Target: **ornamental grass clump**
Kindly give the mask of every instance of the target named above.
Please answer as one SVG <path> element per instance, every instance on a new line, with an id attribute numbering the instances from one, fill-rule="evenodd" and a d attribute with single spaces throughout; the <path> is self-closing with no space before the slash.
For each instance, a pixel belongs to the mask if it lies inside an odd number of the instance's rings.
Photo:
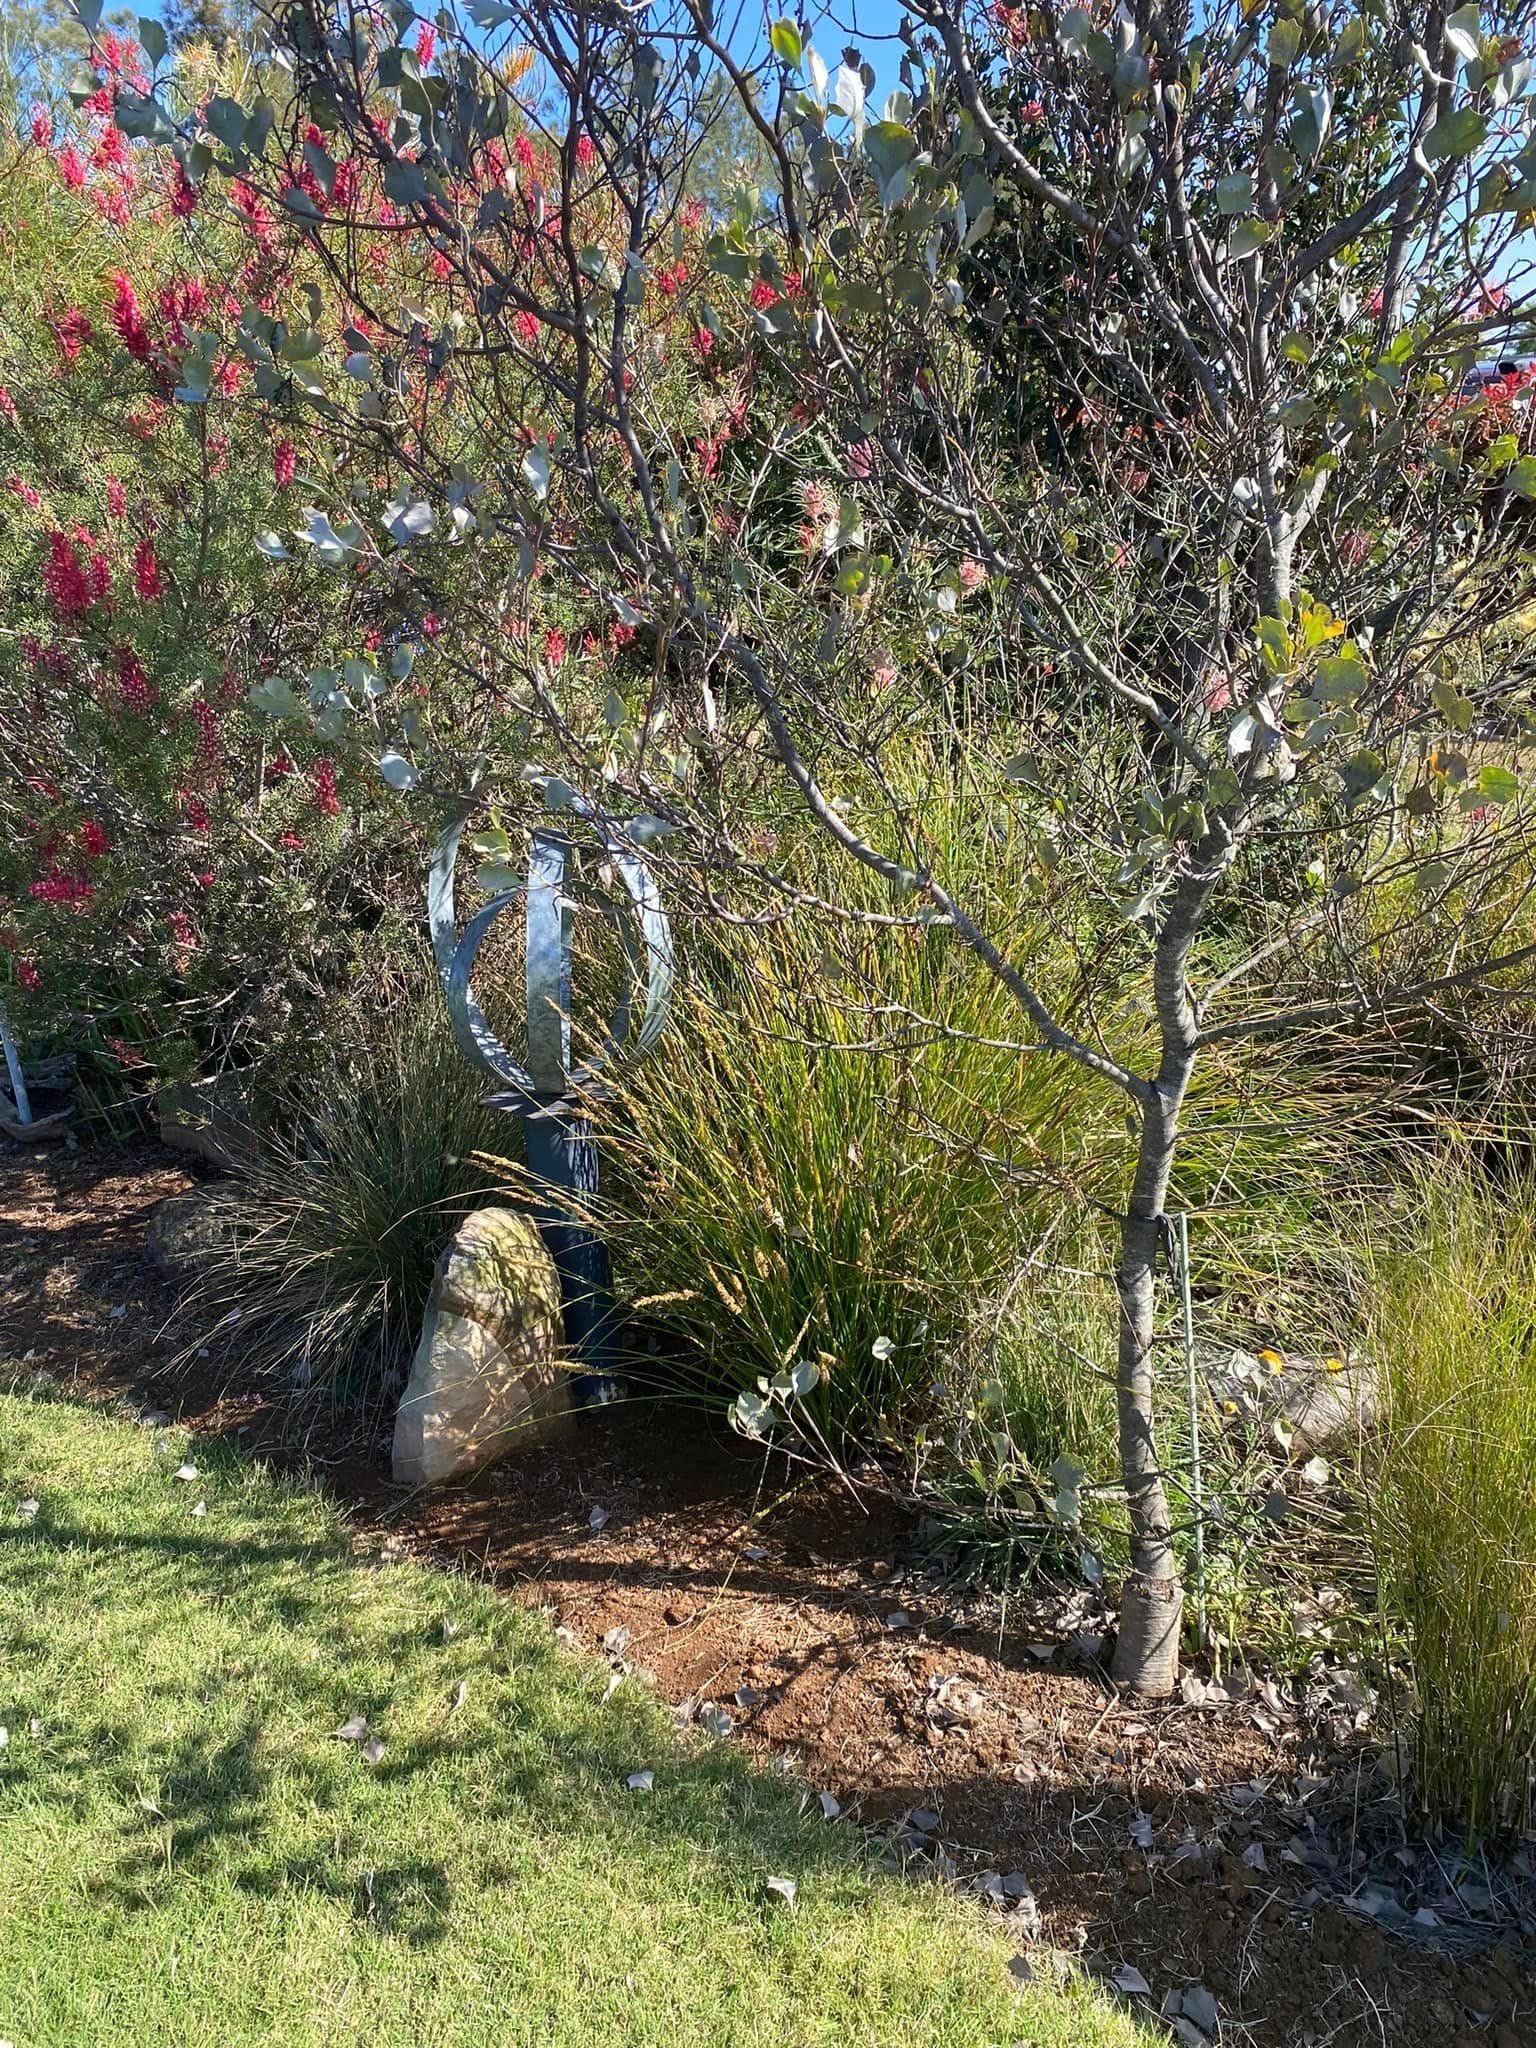
<path id="1" fill-rule="evenodd" d="M 1471 1838 L 1512 1833 L 1530 1823 L 1536 1751 L 1536 1201 L 1536 1185 L 1524 1177 L 1500 1184 L 1445 1170 L 1423 1178 L 1415 1193 L 1412 1226 L 1392 1248 L 1374 1250 L 1369 1261 L 1369 1339 L 1382 1374 L 1383 1434 L 1369 1493 L 1370 1523 L 1385 1610 L 1406 1636 L 1413 1676 L 1411 1732 L 1414 1795 L 1421 1809 L 1462 1823 Z"/>
<path id="2" fill-rule="evenodd" d="M 984 983 L 943 932 L 831 933 L 809 920 L 711 946 L 691 967 L 663 1053 L 638 1068 L 604 1116 L 616 1255 L 630 1306 L 683 1340 L 671 1387 L 701 1394 L 745 1393 L 804 1361 L 818 1368 L 804 1407 L 829 1442 L 872 1441 L 947 1403 L 983 1353 L 1042 1218 L 1042 1197 L 1058 1202 L 1092 1158 L 1096 1120 L 1063 1114 L 1059 1071 L 1024 1048 L 987 1039 Z M 969 999 L 976 1007 L 972 1037 L 942 1035 L 923 1023 L 943 1004 L 951 1021 Z"/>
<path id="3" fill-rule="evenodd" d="M 482 1080 L 455 1048 L 435 991 L 430 989 L 355 1042 L 328 1048 L 266 1120 L 259 1150 L 237 1176 L 208 1188 L 210 1247 L 200 1258 L 181 1315 L 197 1331 L 193 1347 L 217 1343 L 240 1378 L 299 1390 L 321 1386 L 366 1402 L 399 1380 L 417 1339 L 436 1260 L 462 1216 L 488 1199 L 484 1174 L 470 1162 L 475 1148 L 506 1142 L 505 1119 L 482 1106 Z"/>

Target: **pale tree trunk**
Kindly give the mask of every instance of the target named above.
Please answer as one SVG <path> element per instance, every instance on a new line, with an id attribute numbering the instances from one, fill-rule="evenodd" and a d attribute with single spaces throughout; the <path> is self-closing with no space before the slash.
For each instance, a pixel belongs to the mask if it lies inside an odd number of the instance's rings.
<path id="1" fill-rule="evenodd" d="M 1120 1260 L 1116 1277 L 1120 1316 L 1116 1376 L 1120 1459 L 1131 1524 L 1131 1567 L 1122 1594 L 1113 1675 L 1117 1682 L 1154 1697 L 1169 1694 L 1177 1683 L 1183 1597 L 1172 1541 L 1169 1508 L 1153 1431 L 1152 1354 L 1155 1318 L 1155 1271 L 1176 1138 L 1176 1120 L 1192 1060 L 1184 1060 L 1181 1072 L 1161 1072 L 1143 1109 L 1137 1164 L 1130 1198 L 1120 1226 Z"/>
<path id="2" fill-rule="evenodd" d="M 1119 1448 L 1130 1521 L 1130 1567 L 1122 1597 L 1113 1673 L 1116 1682 L 1151 1696 L 1165 1696 L 1176 1687 L 1183 1604 L 1166 1490 L 1154 1436 L 1152 1352 L 1154 1339 L 1156 1267 L 1182 1106 L 1196 1058 L 1198 1023 L 1187 980 L 1190 954 L 1213 890 L 1232 858 L 1246 813 L 1216 817 L 1175 889 L 1156 944 L 1153 981 L 1160 1045 L 1159 1071 L 1140 1095 L 1141 1125 L 1135 1174 L 1120 1231 L 1117 1405 Z"/>

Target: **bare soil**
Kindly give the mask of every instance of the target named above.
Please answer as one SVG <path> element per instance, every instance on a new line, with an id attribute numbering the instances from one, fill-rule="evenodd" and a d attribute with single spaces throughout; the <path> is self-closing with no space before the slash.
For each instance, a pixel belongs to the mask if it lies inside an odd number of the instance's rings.
<path id="1" fill-rule="evenodd" d="M 696 1410 L 634 1404 L 585 1413 L 573 1440 L 510 1460 L 459 1491 L 411 1496 L 389 1483 L 387 1443 L 312 1417 L 304 1443 L 257 1391 L 172 1362 L 187 1333 L 166 1331 L 173 1291 L 144 1256 L 145 1225 L 155 1204 L 194 1180 L 164 1149 L 0 1150 L 0 1350 L 78 1397 L 173 1414 L 196 1432 L 231 1436 L 252 1455 L 308 1464 L 348 1508 L 360 1547 L 387 1558 L 412 1552 L 475 1571 L 548 1612 L 576 1644 L 647 1676 L 676 1710 L 792 1771 L 882 1838 L 891 1859 L 980 1891 L 1018 1937 L 1021 1974 L 1069 1955 L 1132 1991 L 1145 2012 L 1167 2008 L 1175 2037 L 1199 2044 L 1211 2009 L 1197 1995 L 1182 2016 L 1173 1997 L 1197 1986 L 1215 1998 L 1216 2040 L 1262 2048 L 1536 2048 L 1536 1924 L 1519 1916 L 1531 1868 L 1517 1856 L 1495 1871 L 1457 1869 L 1454 1854 L 1406 1835 L 1387 1755 L 1371 1740 L 1350 1675 L 1326 1668 L 1284 1686 L 1250 1673 L 1158 1708 L 1116 1695 L 1103 1670 L 1104 1617 L 1081 1592 L 1035 1592 L 1008 1600 L 949 1586 L 923 1562 L 911 1523 L 875 1493 L 787 1472 Z"/>

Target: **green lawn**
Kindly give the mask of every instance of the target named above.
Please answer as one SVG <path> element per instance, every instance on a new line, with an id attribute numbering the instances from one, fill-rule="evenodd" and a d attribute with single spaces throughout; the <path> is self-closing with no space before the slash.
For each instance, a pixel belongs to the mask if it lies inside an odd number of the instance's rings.
<path id="1" fill-rule="evenodd" d="M 20 2048 L 301 2048 L 500 2048 L 500 2044 L 770 2048 L 816 2043 L 1124 2048 L 1147 2037 L 1089 1992 L 1012 1988 L 1006 1943 L 965 1903 L 867 1868 L 849 1827 L 810 1816 L 794 1787 L 751 1770 L 729 1748 L 681 1742 L 659 1706 L 631 1681 L 604 1702 L 607 1672 L 564 1654 L 541 1619 L 448 1574 L 359 1562 L 326 1504 L 214 1450 L 58 1401 L 0 1394 L 0 1911 L 0 2037 Z M 357 1715 L 385 1745 L 375 1761 L 333 1732 Z M 770 1875 L 795 1881 L 792 1908 L 766 1889 Z M 625 1789 L 639 1770 L 655 1773 L 650 1793 Z M 173 1476 L 184 1455 L 201 1469 L 190 1484 Z"/>

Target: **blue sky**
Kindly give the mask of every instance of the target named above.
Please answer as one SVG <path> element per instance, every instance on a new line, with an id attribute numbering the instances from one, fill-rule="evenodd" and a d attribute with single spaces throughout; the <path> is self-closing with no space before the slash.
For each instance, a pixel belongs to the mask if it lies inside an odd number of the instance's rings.
<path id="1" fill-rule="evenodd" d="M 888 93 L 897 87 L 901 48 L 895 35 L 904 10 L 899 0 L 803 0 L 809 39 L 833 70 L 845 46 L 855 45 L 876 73 L 877 89 L 869 98 L 877 111 Z M 798 19 L 797 0 L 743 0 L 734 6 L 717 1 L 716 19 L 734 53 L 741 58 L 759 55 L 767 49 L 770 23 L 783 15 Z"/>

